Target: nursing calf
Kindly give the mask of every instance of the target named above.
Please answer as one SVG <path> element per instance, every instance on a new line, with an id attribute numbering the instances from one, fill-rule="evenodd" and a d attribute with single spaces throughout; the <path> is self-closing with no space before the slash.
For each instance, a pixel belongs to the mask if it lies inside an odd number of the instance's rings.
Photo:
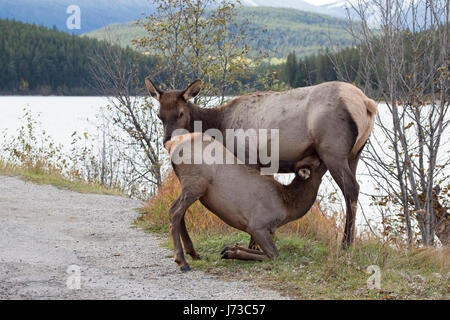
<path id="1" fill-rule="evenodd" d="M 180 181 L 182 189 L 180 197 L 170 207 L 171 232 L 174 243 L 175 259 L 182 271 L 191 270 L 184 256 L 182 242 L 187 253 L 195 259 L 199 258 L 190 238 L 184 222 L 184 217 L 187 209 L 198 200 L 207 208 L 229 225 L 237 229 L 248 233 L 260 247 L 263 252 L 239 247 L 226 248 L 221 252 L 224 259 L 263 260 L 271 259 L 277 256 L 278 252 L 273 240 L 273 234 L 278 227 L 300 218 L 306 214 L 315 201 L 322 178 L 326 171 L 326 166 L 314 155 L 305 158 L 293 165 L 296 175 L 291 184 L 286 186 L 279 183 L 271 176 L 262 176 L 258 170 L 237 164 L 230 165 L 217 163 L 209 164 L 194 164 L 195 157 L 201 157 L 205 148 L 220 150 L 224 160 L 235 156 L 219 142 L 201 133 L 195 133 L 175 137 L 165 144 L 169 152 L 175 173 Z M 310 169 L 310 173 L 308 178 L 298 175 L 306 168 Z M 196 138 L 200 141 L 201 148 L 194 147 Z M 184 161 L 180 163 L 179 158 L 186 160 L 187 154 L 191 162 Z"/>

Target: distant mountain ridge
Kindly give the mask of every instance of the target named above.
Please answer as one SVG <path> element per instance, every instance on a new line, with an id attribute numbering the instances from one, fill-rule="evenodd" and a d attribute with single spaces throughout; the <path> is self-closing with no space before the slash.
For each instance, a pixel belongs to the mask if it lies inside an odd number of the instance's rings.
<path id="1" fill-rule="evenodd" d="M 284 58 L 294 50 L 298 56 L 305 56 L 316 53 L 329 47 L 338 45 L 342 48 L 354 44 L 352 37 L 344 31 L 348 25 L 346 20 L 320 14 L 285 8 L 263 7 L 244 7 L 238 9 L 237 21 L 249 20 L 249 46 L 256 51 L 263 47 L 271 51 L 270 56 Z M 146 36 L 146 30 L 132 21 L 124 24 L 114 24 L 85 34 L 86 36 L 102 40 L 116 41 L 123 46 L 130 45 L 132 40 Z"/>
<path id="2" fill-rule="evenodd" d="M 149 14 L 155 9 L 152 1 L 140 0 L 56 0 L 0 0 L 0 18 L 6 18 L 28 23 L 32 23 L 45 26 L 51 28 L 54 26 L 59 30 L 71 33 L 79 34 L 91 31 L 105 26 L 112 23 L 116 23 L 125 22 L 137 19 L 142 16 L 142 13 Z M 80 7 L 81 11 L 81 30 L 69 30 L 65 24 L 69 15 L 65 12 L 70 5 L 76 5 Z"/>
<path id="3" fill-rule="evenodd" d="M 147 15 L 154 11 L 155 7 L 152 0 L 116 0 L 112 1 L 108 0 L 0 0 L 0 18 L 6 18 L 28 23 L 33 23 L 51 28 L 54 26 L 59 30 L 77 34 L 86 33 L 106 26 L 115 23 L 122 23 L 140 18 L 143 13 Z M 313 5 L 302 0 L 241 0 L 242 5 L 250 7 L 273 7 L 278 8 L 282 7 L 293 8 L 309 12 L 325 14 L 337 17 L 343 17 L 343 11 L 338 8 L 330 8 L 326 6 Z M 81 9 L 81 30 L 67 30 L 66 21 L 69 16 L 66 12 L 67 7 L 71 5 L 78 5 Z"/>
<path id="4" fill-rule="evenodd" d="M 314 5 L 306 1 L 300 0 L 242 0 L 241 2 L 244 6 L 253 7 L 271 7 L 288 8 L 292 8 L 304 11 L 322 14 L 325 14 L 336 17 L 340 17 L 342 18 L 346 16 L 345 10 L 346 0 L 342 0 L 326 4 L 320 5 Z"/>

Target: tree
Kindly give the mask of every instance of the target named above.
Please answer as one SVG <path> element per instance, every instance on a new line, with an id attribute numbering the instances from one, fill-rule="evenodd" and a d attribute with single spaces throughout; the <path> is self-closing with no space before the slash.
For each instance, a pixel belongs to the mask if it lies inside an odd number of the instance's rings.
<path id="1" fill-rule="evenodd" d="M 239 88 L 241 84 L 239 79 L 245 77 L 249 70 L 254 67 L 254 60 L 250 59 L 248 46 L 244 43 L 245 35 L 245 25 L 237 25 L 236 20 L 236 7 L 240 1 L 222 0 L 155 0 L 156 11 L 141 22 L 147 31 L 147 36 L 135 40 L 134 43 L 157 57 L 160 62 L 152 72 L 153 77 L 157 78 L 163 74 L 167 75 L 166 82 L 161 84 L 168 89 L 180 89 L 193 79 L 199 78 L 204 80 L 202 100 L 196 102 L 206 105 L 215 97 L 219 97 L 222 103 L 225 99 L 225 95 L 233 88 Z"/>
<path id="2" fill-rule="evenodd" d="M 424 245 L 434 245 L 436 225 L 442 225 L 436 212 L 436 202 L 448 202 L 450 154 L 444 148 L 444 136 L 448 135 L 449 123 L 449 62 L 448 58 L 449 2 L 441 0 L 415 0 L 411 1 L 391 0 L 376 0 L 370 1 L 360 0 L 353 3 L 351 10 L 357 15 L 358 23 L 351 18 L 352 26 L 350 30 L 353 36 L 361 45 L 362 76 L 373 95 L 381 98 L 386 105 L 386 110 L 381 109 L 377 121 L 376 132 L 372 137 L 364 157 L 370 173 L 381 193 L 374 196 L 375 203 L 384 206 L 383 217 L 388 219 L 387 214 L 392 214 L 399 219 L 400 225 L 407 235 L 407 242 L 411 245 L 415 238 L 415 222 L 419 230 L 421 241 Z M 432 193 L 436 186 L 440 186 L 443 191 L 437 195 Z M 447 219 L 449 215 L 441 215 Z"/>
<path id="3" fill-rule="evenodd" d="M 104 116 L 105 126 L 104 133 L 109 134 L 111 139 L 115 142 L 117 149 L 127 166 L 122 168 L 125 172 L 122 176 L 127 179 L 130 185 L 137 185 L 137 181 L 141 185 L 151 185 L 138 192 L 134 191 L 130 193 L 154 194 L 162 181 L 163 151 L 161 125 L 152 104 L 146 96 L 142 79 L 140 79 L 139 64 L 140 59 L 137 53 L 135 59 L 131 58 L 126 51 L 115 45 L 101 46 L 91 60 L 90 67 L 94 85 L 100 94 L 108 98 L 110 103 Z M 119 130 L 111 131 L 109 127 L 114 127 Z"/>
<path id="4" fill-rule="evenodd" d="M 108 114 L 109 122 L 120 130 L 115 137 L 121 153 L 130 166 L 130 179 L 150 183 L 152 192 L 158 188 L 162 180 L 165 151 L 162 144 L 162 127 L 158 119 L 154 101 L 149 98 L 141 99 L 132 95 L 149 96 L 144 92 L 143 75 L 148 75 L 149 69 L 153 75 L 165 89 L 179 89 L 194 78 L 200 78 L 204 80 L 202 100 L 196 102 L 206 106 L 219 97 L 219 103 L 223 102 L 228 92 L 241 89 L 241 82 L 256 65 L 248 54 L 248 47 L 244 44 L 245 33 L 239 26 L 234 24 L 236 1 L 220 0 L 156 0 L 156 11 L 140 23 L 144 25 L 148 36 L 132 41 L 136 45 L 145 49 L 144 56 L 152 56 L 154 64 L 142 64 L 142 55 L 136 52 L 133 59 L 117 46 L 100 47 L 92 59 L 91 72 L 96 87 L 101 95 L 109 97 L 110 105 Z"/>
<path id="5" fill-rule="evenodd" d="M 298 70 L 297 60 L 295 52 L 293 52 L 288 55 L 285 67 L 285 71 L 287 79 L 288 84 L 292 87 L 296 87 L 296 83 Z"/>

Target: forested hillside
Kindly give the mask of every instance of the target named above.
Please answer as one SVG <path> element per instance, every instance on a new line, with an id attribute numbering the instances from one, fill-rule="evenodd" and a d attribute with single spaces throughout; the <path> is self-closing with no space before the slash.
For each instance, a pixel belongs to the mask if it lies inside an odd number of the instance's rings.
<path id="1" fill-rule="evenodd" d="M 351 36 L 344 31 L 347 25 L 345 20 L 324 15 L 292 9 L 267 7 L 244 7 L 237 10 L 237 17 L 238 25 L 246 25 L 248 37 L 247 42 L 254 51 L 264 48 L 268 50 L 271 57 L 285 57 L 291 52 L 295 52 L 299 56 L 307 56 L 329 47 L 337 45 L 345 47 L 353 43 Z M 113 24 L 106 27 L 86 34 L 87 36 L 98 39 L 116 40 L 123 46 L 129 45 L 132 40 L 145 36 L 145 29 L 134 22 L 123 24 Z"/>
<path id="2" fill-rule="evenodd" d="M 305 57 L 299 59 L 295 53 L 289 54 L 287 58 L 286 63 L 279 66 L 280 79 L 294 88 L 313 85 L 328 81 L 344 80 L 362 85 L 359 71 L 361 67 L 360 62 L 360 47 L 349 47 L 332 53 L 327 50 L 316 55 L 312 55 Z"/>
<path id="3" fill-rule="evenodd" d="M 0 19 L 0 71 L 0 93 L 17 94 L 63 94 L 67 95 L 90 94 L 95 93 L 89 83 L 89 62 L 99 49 L 104 48 L 107 44 L 98 40 L 72 35 L 52 29 L 41 26 L 26 24 L 12 20 L 7 20 Z M 131 61 L 137 58 L 139 63 L 143 65 L 143 70 L 151 68 L 153 61 L 150 57 L 137 56 L 135 52 L 129 48 L 125 48 L 122 55 Z"/>

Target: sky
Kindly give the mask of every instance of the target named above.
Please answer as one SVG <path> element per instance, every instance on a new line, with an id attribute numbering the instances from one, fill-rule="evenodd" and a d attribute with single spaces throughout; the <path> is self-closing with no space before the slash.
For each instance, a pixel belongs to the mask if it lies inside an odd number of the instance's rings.
<path id="1" fill-rule="evenodd" d="M 305 0 L 303 1 L 310 3 L 308 4 L 316 5 L 320 5 L 332 3 L 339 1 L 337 0 Z"/>

